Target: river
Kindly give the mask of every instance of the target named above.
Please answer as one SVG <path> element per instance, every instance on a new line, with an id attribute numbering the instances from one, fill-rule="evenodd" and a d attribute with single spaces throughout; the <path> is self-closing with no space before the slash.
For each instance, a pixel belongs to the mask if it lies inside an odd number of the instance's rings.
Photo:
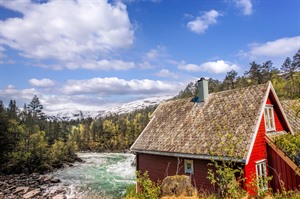
<path id="1" fill-rule="evenodd" d="M 67 198 L 77 197 L 78 198 L 119 198 L 125 194 L 126 188 L 131 184 L 135 184 L 135 166 L 131 165 L 134 160 L 134 154 L 114 153 L 78 153 L 78 156 L 85 162 L 81 163 L 75 163 L 73 167 L 67 167 L 59 170 L 53 173 L 53 177 L 54 176 L 58 178 L 63 182 L 58 186 L 64 187 L 67 191 Z"/>

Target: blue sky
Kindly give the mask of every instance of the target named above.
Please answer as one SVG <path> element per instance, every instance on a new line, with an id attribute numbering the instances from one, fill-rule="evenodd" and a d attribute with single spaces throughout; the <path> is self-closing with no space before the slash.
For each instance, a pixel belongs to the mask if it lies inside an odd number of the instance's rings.
<path id="1" fill-rule="evenodd" d="M 78 109 L 86 111 L 97 110 L 113 105 L 154 96 L 175 95 L 190 82 L 202 77 L 210 77 L 222 80 L 228 71 L 235 69 L 241 76 L 249 67 L 249 63 L 253 61 L 261 63 L 271 59 L 276 67 L 280 67 L 286 57 L 292 57 L 300 47 L 300 0 L 294 0 L 140 0 L 107 1 L 103 0 L 0 0 L 0 99 L 6 103 L 11 99 L 15 99 L 20 107 L 29 102 L 35 94 L 41 99 L 46 112 L 53 114 L 60 111 Z"/>

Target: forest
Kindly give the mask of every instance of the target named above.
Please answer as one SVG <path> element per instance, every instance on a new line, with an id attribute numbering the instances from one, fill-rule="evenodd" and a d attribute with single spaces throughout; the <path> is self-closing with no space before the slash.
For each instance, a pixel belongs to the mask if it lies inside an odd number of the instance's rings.
<path id="1" fill-rule="evenodd" d="M 128 150 L 150 120 L 151 113 L 155 110 L 155 106 L 149 107 L 126 114 L 114 114 L 96 119 L 92 118 L 80 118 L 76 120 L 66 121 L 47 116 L 43 111 L 43 106 L 37 96 L 33 96 L 32 100 L 22 108 L 18 107 L 16 101 L 12 99 L 6 108 L 0 99 L 0 172 L 5 173 L 19 173 L 46 172 L 62 166 L 64 162 L 73 162 L 77 160 L 76 151 L 85 151 L 112 152 Z M 274 67 L 272 61 L 268 61 L 261 63 L 251 62 L 249 70 L 239 77 L 237 72 L 233 70 L 227 73 L 223 81 L 209 78 L 209 93 L 264 83 L 271 81 L 280 99 L 296 99 L 300 97 L 300 48 L 292 58 L 287 58 L 279 69 Z M 191 82 L 173 99 L 177 99 L 196 96 L 197 91 L 196 82 Z"/>

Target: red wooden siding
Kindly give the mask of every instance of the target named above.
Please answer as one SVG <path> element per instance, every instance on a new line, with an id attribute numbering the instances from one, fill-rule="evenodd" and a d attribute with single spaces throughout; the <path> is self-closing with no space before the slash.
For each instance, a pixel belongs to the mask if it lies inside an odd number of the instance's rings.
<path id="1" fill-rule="evenodd" d="M 300 189 L 300 176 L 296 174 L 294 170 L 273 150 L 273 148 L 268 145 L 267 146 L 268 158 L 268 162 L 269 166 L 273 169 L 269 169 L 269 174 L 273 176 L 273 178 L 271 181 L 271 186 L 274 192 L 278 191 L 282 191 L 281 185 L 280 183 L 281 179 L 284 183 L 284 186 L 287 191 L 290 190 Z"/>
<path id="2" fill-rule="evenodd" d="M 246 180 L 245 184 L 245 188 L 249 193 L 253 193 L 253 190 L 249 189 L 248 187 L 254 177 L 255 180 L 256 176 L 256 168 L 255 166 L 257 161 L 265 159 L 267 160 L 267 165 L 270 165 L 269 164 L 269 157 L 268 159 L 269 154 L 266 154 L 270 151 L 267 152 L 267 146 L 265 136 L 266 131 L 265 126 L 264 115 L 262 115 L 261 123 L 260 124 L 258 130 L 257 135 L 248 164 L 245 167 L 245 171 L 244 169 Z M 267 100 L 266 104 L 274 105 L 273 106 L 274 114 L 274 118 L 276 131 L 284 131 L 282 130 L 288 131 L 288 129 L 283 117 L 283 116 L 279 109 L 278 104 L 274 101 L 274 96 L 271 91 L 270 95 Z M 280 165 L 282 169 L 287 171 L 285 172 L 284 172 L 282 177 L 288 181 L 288 179 L 293 174 L 289 172 L 285 165 Z M 268 175 L 272 175 L 274 179 L 274 173 L 271 173 L 269 167 L 267 166 L 267 173 Z M 271 186 L 275 186 L 274 182 Z"/>
<path id="3" fill-rule="evenodd" d="M 248 164 L 246 165 L 244 170 L 245 176 L 246 179 L 244 188 L 250 193 L 253 193 L 253 189 L 252 191 L 249 187 L 251 184 L 252 180 L 256 178 L 256 162 L 262 160 L 267 159 L 266 145 L 265 134 L 265 127 L 264 116 L 262 116 L 262 119 L 260 124 L 259 127 L 257 135 L 250 157 Z"/>
<path id="4" fill-rule="evenodd" d="M 143 172 L 148 171 L 150 179 L 155 182 L 158 180 L 162 181 L 166 176 L 176 175 L 177 165 L 178 159 L 175 157 L 164 156 L 144 154 L 137 154 L 137 170 Z M 213 186 L 207 178 L 208 168 L 207 164 L 211 161 L 207 160 L 199 160 L 193 159 L 194 174 L 192 176 L 192 182 L 197 189 L 200 190 L 204 189 L 209 191 L 213 191 Z M 181 162 L 178 173 L 180 175 L 184 174 L 184 159 L 180 158 Z"/>

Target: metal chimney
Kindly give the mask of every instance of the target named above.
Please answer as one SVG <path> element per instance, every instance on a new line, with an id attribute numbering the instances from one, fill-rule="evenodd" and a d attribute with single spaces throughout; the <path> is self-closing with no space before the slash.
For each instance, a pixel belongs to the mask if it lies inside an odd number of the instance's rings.
<path id="1" fill-rule="evenodd" d="M 201 77 L 199 81 L 198 79 L 198 100 L 199 102 L 203 102 L 207 99 L 208 95 L 208 80 L 206 80 L 206 79 L 202 77 L 202 79 Z"/>

